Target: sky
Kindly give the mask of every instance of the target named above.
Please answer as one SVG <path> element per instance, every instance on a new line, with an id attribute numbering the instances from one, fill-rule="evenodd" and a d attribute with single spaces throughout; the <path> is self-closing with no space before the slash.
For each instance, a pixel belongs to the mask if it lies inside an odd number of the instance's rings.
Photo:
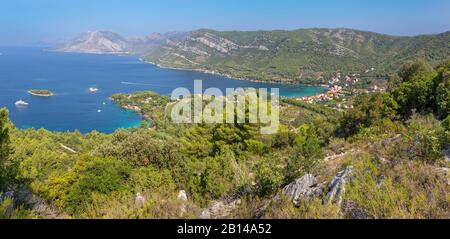
<path id="1" fill-rule="evenodd" d="M 341 27 L 358 29 L 394 35 L 411 35 L 440 33 L 450 30 L 450 0 L 163 0 L 27 0 L 0 0 L 0 45 L 34 44 L 41 43 L 57 43 L 71 38 L 82 32 L 93 30 L 108 30 L 117 32 L 125 36 L 142 36 L 153 32 L 186 31 L 202 28 L 209 28 L 219 30 L 265 30 L 282 29 L 287 30 L 316 27 L 337 28 Z"/>

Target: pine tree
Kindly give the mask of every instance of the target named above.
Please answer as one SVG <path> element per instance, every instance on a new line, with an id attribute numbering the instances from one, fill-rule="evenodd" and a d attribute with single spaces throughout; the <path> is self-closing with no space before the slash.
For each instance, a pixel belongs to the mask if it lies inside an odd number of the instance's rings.
<path id="1" fill-rule="evenodd" d="M 9 134 L 9 130 L 7 126 L 8 122 L 8 111 L 5 109 L 0 109 L 0 187 L 2 187 L 5 183 L 7 176 L 6 161 L 10 154 L 11 154 L 10 141 Z"/>

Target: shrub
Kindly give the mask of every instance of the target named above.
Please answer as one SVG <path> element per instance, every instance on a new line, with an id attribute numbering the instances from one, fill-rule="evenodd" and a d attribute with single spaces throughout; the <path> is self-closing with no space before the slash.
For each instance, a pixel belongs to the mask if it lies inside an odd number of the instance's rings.
<path id="1" fill-rule="evenodd" d="M 255 167 L 255 180 L 257 188 L 258 194 L 261 196 L 265 196 L 269 195 L 273 193 L 282 185 L 284 176 L 281 172 L 280 168 L 275 159 L 270 159 L 266 158 L 257 163 Z"/>
<path id="2" fill-rule="evenodd" d="M 263 155 L 267 153 L 268 153 L 268 148 L 263 142 L 256 140 L 251 139 L 249 140 L 245 140 L 246 148 L 247 151 L 258 155 Z"/>
<path id="3" fill-rule="evenodd" d="M 8 159 L 12 152 L 10 144 L 9 128 L 8 126 L 9 122 L 8 115 L 8 111 L 5 109 L 0 109 L 0 190 L 9 182 L 11 178 L 10 172 L 8 163 L 9 165 Z"/>
<path id="4" fill-rule="evenodd" d="M 364 94 L 357 97 L 354 108 L 346 112 L 340 120 L 340 124 L 337 130 L 337 134 L 341 136 L 348 137 L 353 135 L 357 133 L 362 129 L 371 126 L 383 118 L 392 119 L 396 118 L 397 111 L 399 107 L 397 103 L 391 96 L 387 94 L 376 93 L 371 95 Z"/>
<path id="5" fill-rule="evenodd" d="M 309 125 L 304 125 L 298 128 L 298 133 L 294 141 L 294 148 L 296 151 L 296 155 L 292 156 L 288 160 L 287 166 L 285 170 L 285 175 L 288 182 L 289 182 L 307 173 L 312 173 L 317 167 L 320 163 L 324 156 L 324 153 L 322 147 L 323 142 L 318 138 L 316 133 L 315 128 Z"/>
<path id="6" fill-rule="evenodd" d="M 141 129 L 132 131 L 120 130 L 112 135 L 112 139 L 99 147 L 96 151 L 103 157 L 115 157 L 134 167 L 148 166 L 152 165 L 159 168 L 164 168 L 177 162 L 180 161 L 179 154 L 179 145 L 172 143 L 168 143 L 158 138 L 148 130 L 144 129 Z"/>
<path id="7" fill-rule="evenodd" d="M 355 159 L 354 163 L 354 180 L 349 184 L 344 197 L 347 205 L 354 205 L 346 209 L 347 217 L 370 218 L 447 218 L 450 205 L 448 199 L 449 193 L 446 176 L 439 175 L 435 169 L 420 162 L 406 161 L 402 161 L 395 165 L 379 165 L 376 161 L 369 157 Z"/>
<path id="8" fill-rule="evenodd" d="M 108 195 L 113 192 L 129 189 L 126 183 L 130 176 L 130 168 L 123 162 L 113 159 L 89 158 L 80 159 L 74 170 L 74 171 L 77 176 L 67 189 L 65 189 L 66 194 L 65 199 L 65 206 L 70 213 L 77 214 L 82 213 L 91 202 L 93 193 L 97 193 L 105 195 Z"/>
<path id="9" fill-rule="evenodd" d="M 428 116 L 430 117 L 423 117 L 412 120 L 408 123 L 407 144 L 409 145 L 408 154 L 411 159 L 414 159 L 424 161 L 428 163 L 434 163 L 442 157 L 442 151 L 446 140 L 445 133 L 443 128 L 438 121 L 433 118 L 434 117 Z"/>

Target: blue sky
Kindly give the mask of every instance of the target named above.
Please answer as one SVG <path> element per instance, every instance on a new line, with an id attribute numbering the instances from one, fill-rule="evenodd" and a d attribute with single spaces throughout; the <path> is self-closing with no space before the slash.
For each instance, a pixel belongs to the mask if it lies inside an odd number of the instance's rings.
<path id="1" fill-rule="evenodd" d="M 288 0 L 166 0 L 162 1 L 144 0 L 0 0 L 0 45 L 13 44 L 28 44 L 38 42 L 52 42 L 64 40 L 72 37 L 83 31 L 94 30 L 112 30 L 127 36 L 134 35 L 143 35 L 153 32 L 180 31 L 194 30 L 200 28 L 211 28 L 221 30 L 251 30 L 292 29 L 316 27 L 342 27 L 366 30 L 395 35 L 413 35 L 444 32 L 450 30 L 450 0 Z"/>

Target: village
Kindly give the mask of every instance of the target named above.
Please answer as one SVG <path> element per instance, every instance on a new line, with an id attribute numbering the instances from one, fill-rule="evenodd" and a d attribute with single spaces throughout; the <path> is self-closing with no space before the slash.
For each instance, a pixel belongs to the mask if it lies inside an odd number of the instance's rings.
<path id="1" fill-rule="evenodd" d="M 296 98 L 296 100 L 303 102 L 312 104 L 315 103 L 321 103 L 325 102 L 336 101 L 335 107 L 339 110 L 353 108 L 352 105 L 347 103 L 346 99 L 348 95 L 353 95 L 358 87 L 356 87 L 357 84 L 362 82 L 362 78 L 361 74 L 355 74 L 347 75 L 343 76 L 343 74 L 338 72 L 329 80 L 327 84 L 328 88 L 327 92 L 310 96 Z M 385 87 L 378 84 L 371 84 L 361 92 L 367 93 L 378 92 L 384 92 L 386 91 Z M 366 70 L 365 69 L 364 74 L 368 74 L 375 71 L 375 68 L 371 68 Z"/>

